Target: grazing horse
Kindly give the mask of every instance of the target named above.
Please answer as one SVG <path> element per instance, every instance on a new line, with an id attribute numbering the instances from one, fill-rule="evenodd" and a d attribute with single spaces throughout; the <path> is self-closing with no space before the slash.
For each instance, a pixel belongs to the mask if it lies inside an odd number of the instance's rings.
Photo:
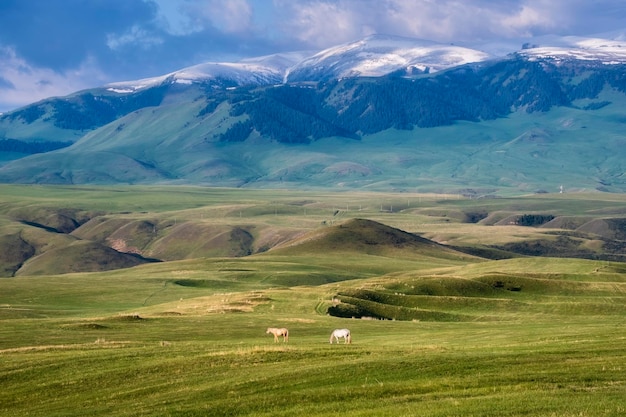
<path id="1" fill-rule="evenodd" d="M 273 334 L 274 338 L 274 341 L 277 342 L 279 341 L 279 336 L 283 336 L 283 342 L 287 342 L 289 337 L 289 333 L 287 328 L 268 328 L 266 332 L 266 334 Z"/>
<path id="2" fill-rule="evenodd" d="M 348 329 L 336 329 L 331 333 L 330 340 L 330 344 L 333 344 L 333 340 L 335 340 L 338 344 L 339 342 L 339 338 L 344 338 L 344 343 L 347 344 L 351 343 L 351 337 L 350 330 Z"/>

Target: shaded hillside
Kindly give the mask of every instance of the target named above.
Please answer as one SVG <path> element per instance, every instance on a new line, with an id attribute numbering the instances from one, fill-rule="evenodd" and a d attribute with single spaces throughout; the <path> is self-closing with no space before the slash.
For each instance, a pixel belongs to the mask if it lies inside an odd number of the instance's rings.
<path id="1" fill-rule="evenodd" d="M 10 210 L 7 214 L 12 218 L 24 224 L 40 228 L 55 233 L 62 233 L 69 234 L 91 218 L 98 215 L 97 213 L 73 209 L 60 209 L 49 207 L 24 207 Z"/>
<path id="2" fill-rule="evenodd" d="M 13 276 L 17 270 L 19 270 L 25 261 L 32 257 L 35 253 L 35 248 L 22 238 L 21 234 L 17 233 L 0 235 L 0 277 Z"/>
<path id="3" fill-rule="evenodd" d="M 251 228 L 235 226 L 221 226 L 201 224 L 189 222 L 179 225 L 173 226 L 166 235 L 154 241 L 146 253 L 154 257 L 165 260 L 186 259 L 201 257 L 236 257 L 250 255 L 254 252 L 254 237 L 251 232 Z"/>
<path id="4" fill-rule="evenodd" d="M 71 235 L 83 224 L 89 223 L 92 218 L 97 218 L 101 213 L 75 209 L 55 208 L 35 205 L 12 208 L 5 213 L 12 220 L 4 230 L 8 232 L 0 237 L 0 276 L 7 277 L 23 275 L 41 275 L 112 270 L 130 267 L 153 261 L 128 251 L 121 251 L 111 245 Z"/>
<path id="5" fill-rule="evenodd" d="M 451 259 L 476 258 L 454 250 L 430 240 L 415 235 L 371 220 L 357 218 L 349 220 L 339 225 L 322 228 L 304 235 L 274 249 L 272 253 L 288 254 L 319 253 L 331 252 L 336 253 L 346 253 L 357 252 L 361 254 L 395 257 L 407 257 L 424 256 Z"/>
<path id="6" fill-rule="evenodd" d="M 518 215 L 516 224 L 520 224 L 519 219 L 523 220 L 521 225 L 528 225 L 527 223 L 535 221 L 538 223 L 533 226 L 550 229 L 564 229 L 560 231 L 546 232 L 547 238 L 510 243 L 497 247 L 499 249 L 527 256 L 567 257 L 576 258 L 618 261 L 622 262 L 626 261 L 626 219 L 618 217 L 612 218 L 590 218 L 585 216 L 575 217 L 555 217 L 551 215 Z M 545 219 L 551 219 L 545 223 Z"/>
<path id="7" fill-rule="evenodd" d="M 621 191 L 626 189 L 621 163 L 624 149 L 621 137 L 626 87 L 623 65 L 609 65 L 574 60 L 564 63 L 513 56 L 504 59 L 459 67 L 431 74 L 344 79 L 310 84 L 254 85 L 239 86 L 196 83 L 184 85 L 165 79 L 162 84 L 132 93 L 120 94 L 104 89 L 78 93 L 63 99 L 51 99 L 0 117 L 0 129 L 6 140 L 75 141 L 77 132 L 84 135 L 70 147 L 17 159 L 0 167 L 0 181 L 26 183 L 97 184 L 134 183 L 190 183 L 240 187 L 347 187 L 383 190 L 458 191 L 469 187 L 512 188 L 528 192 L 553 191 L 563 184 L 567 188 Z M 6 159 L 14 159 L 23 154 L 11 153 Z"/>
<path id="8" fill-rule="evenodd" d="M 603 219 L 592 219 L 576 229 L 582 232 L 591 233 L 599 235 L 609 240 L 621 241 L 626 243 L 626 218 L 607 218 Z"/>
<path id="9" fill-rule="evenodd" d="M 574 257 L 598 260 L 623 260 L 625 251 L 624 216 L 626 204 L 620 194 L 541 194 L 517 198 L 470 198 L 402 193 L 330 193 L 326 191 L 245 190 L 198 187 L 109 187 L 12 186 L 4 185 L 0 200 L 0 276 L 116 269 L 156 260 L 167 261 L 200 258 L 233 258 L 254 255 L 254 259 L 297 257 L 306 261 L 325 262 L 334 267 L 339 263 L 367 264 L 368 274 L 382 273 L 378 266 L 387 257 L 399 268 L 418 269 L 425 265 L 443 267 L 470 262 L 518 257 Z M 299 274 L 275 274 L 266 281 L 287 285 L 313 279 L 307 270 Z M 355 265 L 348 265 L 341 271 L 341 280 L 352 277 Z M 319 283 L 337 280 L 329 275 L 319 274 L 314 281 Z M 88 252 L 93 262 L 82 259 Z"/>
<path id="10" fill-rule="evenodd" d="M 88 241 L 76 241 L 68 245 L 48 250 L 41 254 L 30 258 L 22 265 L 16 273 L 17 276 L 26 275 L 49 275 L 81 272 L 104 271 L 130 267 L 146 263 L 146 260 L 140 257 L 118 252 L 112 248 Z"/>
<path id="11" fill-rule="evenodd" d="M 540 233 L 540 238 L 519 239 L 502 244 L 495 244 L 490 246 L 460 247 L 459 250 L 492 259 L 502 259 L 520 256 L 530 256 L 593 259 L 626 262 L 626 220 L 620 217 L 610 218 L 596 218 L 585 216 L 556 216 L 550 213 L 514 214 L 502 212 L 495 212 L 487 215 L 483 224 L 499 226 L 519 226 L 537 229 Z"/>
<path id="12" fill-rule="evenodd" d="M 497 246 L 498 249 L 525 256 L 563 257 L 568 258 L 607 259 L 612 259 L 616 260 L 623 255 L 613 255 L 599 252 L 596 248 L 591 247 L 589 243 L 593 239 L 561 233 L 541 239 L 536 239 L 519 242 L 515 242 Z"/>
<path id="13" fill-rule="evenodd" d="M 239 257 L 265 251 L 287 240 L 299 231 L 261 225 L 219 225 L 201 221 L 186 221 L 178 222 L 167 219 L 136 219 L 131 217 L 101 216 L 92 219 L 73 232 L 72 236 L 82 239 L 95 241 L 113 248 L 121 252 L 137 254 L 152 259 L 167 261 L 205 257 Z"/>
<path id="14" fill-rule="evenodd" d="M 165 83 L 164 85 L 144 90 L 131 94 L 121 95 L 109 92 L 103 89 L 98 89 L 82 91 L 63 98 L 51 98 L 0 116 L 0 123 L 15 122 L 21 122 L 27 124 L 33 123 L 42 118 L 47 118 L 54 127 L 71 131 L 80 131 L 91 130 L 111 122 L 131 112 L 141 108 L 160 105 L 165 96 L 169 86 Z"/>
<path id="15" fill-rule="evenodd" d="M 260 225 L 219 225 L 202 221 L 178 221 L 164 217 L 145 218 L 144 214 L 123 215 L 93 211 L 49 207 L 36 205 L 26 206 L 8 207 L 0 216 L 0 278 L 21 275 L 57 274 L 75 272 L 100 271 L 130 267 L 148 262 L 176 260 L 209 257 L 239 257 L 265 251 L 289 239 L 300 231 L 293 229 Z"/>
<path id="16" fill-rule="evenodd" d="M 130 218 L 103 216 L 99 216 L 91 219 L 76 230 L 72 232 L 72 235 L 81 239 L 94 241 L 108 245 L 122 252 L 141 254 L 156 237 L 157 231 L 160 226 L 155 222 Z"/>

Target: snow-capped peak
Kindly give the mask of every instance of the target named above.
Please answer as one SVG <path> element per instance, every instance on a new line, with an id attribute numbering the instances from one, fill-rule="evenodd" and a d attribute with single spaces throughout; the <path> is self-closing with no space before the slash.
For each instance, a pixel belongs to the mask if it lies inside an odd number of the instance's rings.
<path id="1" fill-rule="evenodd" d="M 546 58 L 559 61 L 573 59 L 591 61 L 596 61 L 606 64 L 626 63 L 626 36 L 622 33 L 614 33 L 609 39 L 608 34 L 591 37 L 567 36 L 547 36 L 538 38 L 527 44 L 525 48 L 518 53 L 531 59 Z"/>
<path id="2" fill-rule="evenodd" d="M 384 35 L 373 35 L 363 39 L 329 48 L 318 52 L 300 52 L 282 53 L 246 59 L 236 62 L 209 62 L 182 69 L 162 76 L 132 81 L 112 83 L 105 86 L 110 92 L 129 93 L 167 83 L 189 84 L 214 80 L 220 80 L 232 85 L 269 85 L 289 82 L 320 81 L 353 77 L 376 77 L 394 73 L 430 73 L 465 64 L 484 61 L 505 53 L 515 52 L 513 47 L 504 53 L 509 43 L 483 45 L 479 49 L 452 44 L 444 44 L 431 41 Z M 561 36 L 546 36 L 522 41 L 524 45 L 517 53 L 530 59 L 577 60 L 592 60 L 607 64 L 626 63 L 626 32 L 617 32 L 589 37 Z M 495 54 L 484 52 L 486 50 L 499 51 Z"/>
<path id="3" fill-rule="evenodd" d="M 430 41 L 383 35 L 373 35 L 358 41 L 341 45 L 324 50 L 304 60 L 289 70 L 287 81 L 307 81 L 317 79 L 324 79 L 363 76 L 377 77 L 401 70 L 417 70 L 421 72 L 433 72 L 468 63 L 483 61 L 491 57 L 488 53 L 450 44 L 442 44 Z"/>
<path id="4" fill-rule="evenodd" d="M 128 93 L 143 89 L 160 85 L 167 81 L 180 84 L 189 84 L 211 80 L 219 79 L 231 82 L 237 85 L 261 85 L 282 83 L 286 70 L 309 54 L 305 52 L 292 52 L 245 59 L 237 62 L 209 62 L 196 65 L 160 76 L 138 80 L 112 83 L 105 86 L 109 91 L 120 93 Z"/>

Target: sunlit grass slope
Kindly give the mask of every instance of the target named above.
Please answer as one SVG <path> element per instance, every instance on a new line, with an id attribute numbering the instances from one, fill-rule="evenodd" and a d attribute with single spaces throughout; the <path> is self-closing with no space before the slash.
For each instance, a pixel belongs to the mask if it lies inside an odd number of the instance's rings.
<path id="1" fill-rule="evenodd" d="M 603 416 L 623 413 L 624 372 L 626 345 L 623 322 L 626 315 L 625 284 L 620 265 L 604 265 L 589 261 L 535 263 L 528 259 L 483 262 L 469 266 L 398 272 L 376 277 L 303 287 L 267 285 L 255 270 L 270 275 L 290 268 L 260 256 L 250 259 L 178 262 L 168 269 L 165 264 L 144 266 L 106 274 L 78 274 L 55 277 L 21 278 L 1 280 L 0 374 L 4 382 L 0 408 L 4 415 L 277 415 L 342 413 L 346 415 L 575 415 Z M 383 306 L 441 312 L 421 320 L 362 320 L 335 318 L 325 312 L 349 291 L 386 296 L 376 302 Z M 328 345 L 328 336 L 335 327 L 349 327 L 353 334 L 353 345 Z M 264 330 L 270 325 L 290 328 L 290 342 L 276 345 Z M 448 321 L 449 316 L 466 318 L 461 321 Z"/>
<path id="2" fill-rule="evenodd" d="M 106 235 L 122 239 L 124 229 L 137 247 L 146 235 L 143 221 L 156 225 L 162 244 L 167 224 L 217 231 L 229 225 L 245 229 L 268 248 L 248 256 L 203 256 L 105 271 L 12 276 L 0 279 L 0 416 L 277 416 L 341 414 L 347 416 L 622 416 L 626 411 L 623 399 L 626 388 L 626 264 L 610 260 L 520 256 L 495 261 L 467 254 L 469 248 L 549 237 L 555 232 L 577 234 L 579 239 L 600 239 L 577 230 L 581 217 L 617 219 L 626 212 L 623 195 L 545 195 L 474 201 L 457 197 L 402 194 L 251 191 L 192 188 L 148 188 L 94 189 L 7 187 L 2 195 L 0 225 L 5 236 L 62 247 L 68 242 L 106 241 Z M 528 213 L 573 218 L 576 229 L 506 225 L 494 220 Z M 59 217 L 49 220 L 49 213 L 69 208 L 91 216 L 81 233 L 59 233 Z M 331 330 L 349 327 L 353 344 L 328 344 Z M 266 327 L 288 327 L 290 341 L 274 343 Z"/>
<path id="3" fill-rule="evenodd" d="M 625 298 L 615 293 L 615 289 L 623 290 L 626 280 L 624 264 L 612 265 L 600 262 L 566 259 L 543 258 L 539 260 L 533 259 L 517 259 L 468 265 L 458 268 L 389 274 L 379 279 L 372 279 L 357 286 L 351 285 L 341 286 L 334 298 L 335 304 L 328 310 L 334 315 L 345 317 L 367 317 L 408 320 L 453 321 L 526 320 L 530 317 L 560 317 L 623 314 L 626 310 Z"/>
<path id="4" fill-rule="evenodd" d="M 266 252 L 272 248 L 300 246 L 302 252 L 307 250 L 300 240 L 309 239 L 313 245 L 315 235 L 351 219 L 365 219 L 446 245 L 453 249 L 483 257 L 499 259 L 523 255 L 543 255 L 595 259 L 624 260 L 624 237 L 621 231 L 625 223 L 626 203 L 620 194 L 593 193 L 540 194 L 514 197 L 482 198 L 454 195 L 395 193 L 268 190 L 250 190 L 197 187 L 122 187 L 9 186 L 0 186 L 0 272 L 2 276 L 108 270 L 140 263 L 209 257 L 237 257 Z M 91 245 L 90 262 L 82 261 L 76 247 L 87 242 Z M 525 217 L 554 220 L 529 227 L 518 224 L 518 219 Z M 373 250 L 383 246 L 362 244 L 359 250 Z M 320 247 L 330 244 L 330 235 Z"/>
<path id="5" fill-rule="evenodd" d="M 317 139 L 307 144 L 279 143 L 284 133 L 270 134 L 257 125 L 247 139 L 241 137 L 232 142 L 223 140 L 222 134 L 254 115 L 230 111 L 240 103 L 222 101 L 206 115 L 207 101 L 201 98 L 207 93 L 199 86 L 188 86 L 187 92 L 174 88 L 159 106 L 139 108 L 90 132 L 69 130 L 63 139 L 59 129 L 52 126 L 53 118 L 49 117 L 29 125 L 20 118 L 0 123 L 0 128 L 16 139 L 78 140 L 73 146 L 46 153 L 32 155 L 0 167 L 0 180 L 13 183 L 80 184 L 215 184 L 227 187 L 277 188 L 286 187 L 303 190 L 321 186 L 336 190 L 358 189 L 460 193 L 470 193 L 479 196 L 493 192 L 558 192 L 561 185 L 566 190 L 623 192 L 625 187 L 621 162 L 625 156 L 622 142 L 624 94 L 607 85 L 592 99 L 575 100 L 569 105 L 528 112 L 532 107 L 523 106 L 505 117 L 490 120 L 466 119 L 435 127 L 421 128 L 400 120 L 375 133 L 363 135 L 355 129 L 352 139 L 333 136 L 319 138 L 319 132 L 312 134 Z M 384 107 L 362 115 L 367 118 L 398 110 Z M 245 101 L 256 93 L 245 88 L 240 97 Z M 364 79 L 353 93 L 357 95 L 369 82 Z M 296 139 L 300 128 L 293 125 L 293 132 L 288 139 Z M 18 156 L 5 153 L 3 159 L 9 160 Z"/>

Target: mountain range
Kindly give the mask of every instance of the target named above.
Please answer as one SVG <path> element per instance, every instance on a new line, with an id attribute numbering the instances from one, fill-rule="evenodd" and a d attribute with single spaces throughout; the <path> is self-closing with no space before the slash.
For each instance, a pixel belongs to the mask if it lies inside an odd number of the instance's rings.
<path id="1" fill-rule="evenodd" d="M 520 45 L 520 50 L 501 56 L 479 49 L 422 40 L 376 35 L 318 52 L 294 52 L 248 59 L 233 63 L 205 63 L 149 79 L 115 83 L 37 102 L 0 116 L 0 182 L 54 184 L 198 184 L 235 187 L 352 188 L 382 190 L 456 192 L 480 197 L 497 191 L 552 192 L 579 190 L 626 192 L 626 177 L 624 173 L 626 106 L 626 38 L 619 34 L 603 37 L 545 37 Z"/>

